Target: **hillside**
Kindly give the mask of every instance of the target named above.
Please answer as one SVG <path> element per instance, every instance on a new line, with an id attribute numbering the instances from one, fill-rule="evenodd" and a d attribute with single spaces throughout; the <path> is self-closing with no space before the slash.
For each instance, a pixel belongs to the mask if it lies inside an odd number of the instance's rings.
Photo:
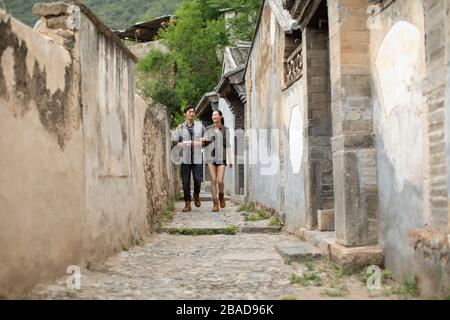
<path id="1" fill-rule="evenodd" d="M 123 29 L 139 21 L 145 21 L 163 15 L 174 13 L 176 6 L 182 0 L 85 0 L 81 1 L 86 5 L 108 26 L 112 29 Z M 33 4 L 37 2 L 53 2 L 56 0 L 2 0 L 8 12 L 12 13 L 16 18 L 32 27 L 37 20 L 37 18 L 31 14 Z M 0 9 L 2 6 L 2 1 L 0 0 Z"/>

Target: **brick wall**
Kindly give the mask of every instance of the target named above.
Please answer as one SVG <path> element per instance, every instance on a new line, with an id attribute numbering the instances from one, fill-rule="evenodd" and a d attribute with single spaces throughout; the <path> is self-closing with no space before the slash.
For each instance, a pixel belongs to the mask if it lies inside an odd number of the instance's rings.
<path id="1" fill-rule="evenodd" d="M 448 9 L 447 1 L 423 0 L 425 12 L 426 56 L 427 73 L 424 84 L 427 106 L 428 126 L 429 168 L 430 181 L 429 200 L 430 212 L 429 225 L 435 227 L 440 227 L 447 224 L 448 218 L 448 194 L 445 145 L 445 116 L 444 111 L 447 76 L 446 35 L 446 28 L 448 17 L 446 13 Z"/>

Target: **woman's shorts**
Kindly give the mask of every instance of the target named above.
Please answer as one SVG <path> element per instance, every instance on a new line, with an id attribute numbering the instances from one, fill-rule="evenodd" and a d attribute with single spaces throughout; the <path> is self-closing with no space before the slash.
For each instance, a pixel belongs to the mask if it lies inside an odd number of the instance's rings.
<path id="1" fill-rule="evenodd" d="M 221 163 L 215 162 L 211 163 L 207 163 L 215 166 L 217 166 L 215 167 L 225 165 L 226 166 L 227 165 L 226 161 L 225 161 Z"/>

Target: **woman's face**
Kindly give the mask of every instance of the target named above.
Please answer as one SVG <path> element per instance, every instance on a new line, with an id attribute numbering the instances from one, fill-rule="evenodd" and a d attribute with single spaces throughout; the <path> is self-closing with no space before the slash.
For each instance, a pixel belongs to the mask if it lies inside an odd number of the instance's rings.
<path id="1" fill-rule="evenodd" d="M 212 118 L 213 123 L 221 123 L 221 114 L 220 116 L 219 112 L 215 111 L 214 113 L 213 111 Z"/>

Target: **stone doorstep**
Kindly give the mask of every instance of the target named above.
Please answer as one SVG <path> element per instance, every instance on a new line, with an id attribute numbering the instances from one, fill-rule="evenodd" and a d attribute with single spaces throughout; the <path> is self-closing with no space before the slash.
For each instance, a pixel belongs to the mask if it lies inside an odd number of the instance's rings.
<path id="1" fill-rule="evenodd" d="M 335 232 L 328 232 L 312 231 L 305 229 L 300 229 L 298 233 L 300 237 L 312 245 L 319 248 L 323 254 L 328 256 L 337 264 L 349 272 L 355 272 L 369 265 L 373 265 L 384 266 L 384 249 L 380 246 L 345 247 L 336 243 L 336 239 Z"/>
<path id="2" fill-rule="evenodd" d="M 380 246 L 370 246 L 350 247 L 346 247 L 342 245 L 333 242 L 330 246 L 330 256 L 333 261 L 339 265 L 343 267 L 346 272 L 354 272 L 358 271 L 367 266 L 372 265 L 376 265 L 382 267 L 384 264 L 384 249 Z"/>
<path id="3" fill-rule="evenodd" d="M 320 259 L 323 255 L 321 251 L 317 248 L 306 242 L 300 242 L 294 245 L 295 244 L 284 245 L 282 244 L 274 246 L 275 251 L 284 259 L 289 262 L 300 262 L 307 261 L 311 259 Z"/>
<path id="4" fill-rule="evenodd" d="M 330 245 L 334 243 L 336 238 L 335 232 L 331 231 L 332 232 L 323 232 L 315 230 L 300 229 L 299 236 L 312 245 L 317 247 L 321 250 L 324 255 L 330 255 Z"/>
<path id="5" fill-rule="evenodd" d="M 334 231 L 335 229 L 335 214 L 334 209 L 330 209 L 326 210 L 318 210 L 318 230 L 321 231 Z"/>
<path id="6" fill-rule="evenodd" d="M 233 203 L 237 205 L 242 205 L 247 203 L 246 198 L 244 195 L 232 195 L 230 199 L 232 203 Z"/>

